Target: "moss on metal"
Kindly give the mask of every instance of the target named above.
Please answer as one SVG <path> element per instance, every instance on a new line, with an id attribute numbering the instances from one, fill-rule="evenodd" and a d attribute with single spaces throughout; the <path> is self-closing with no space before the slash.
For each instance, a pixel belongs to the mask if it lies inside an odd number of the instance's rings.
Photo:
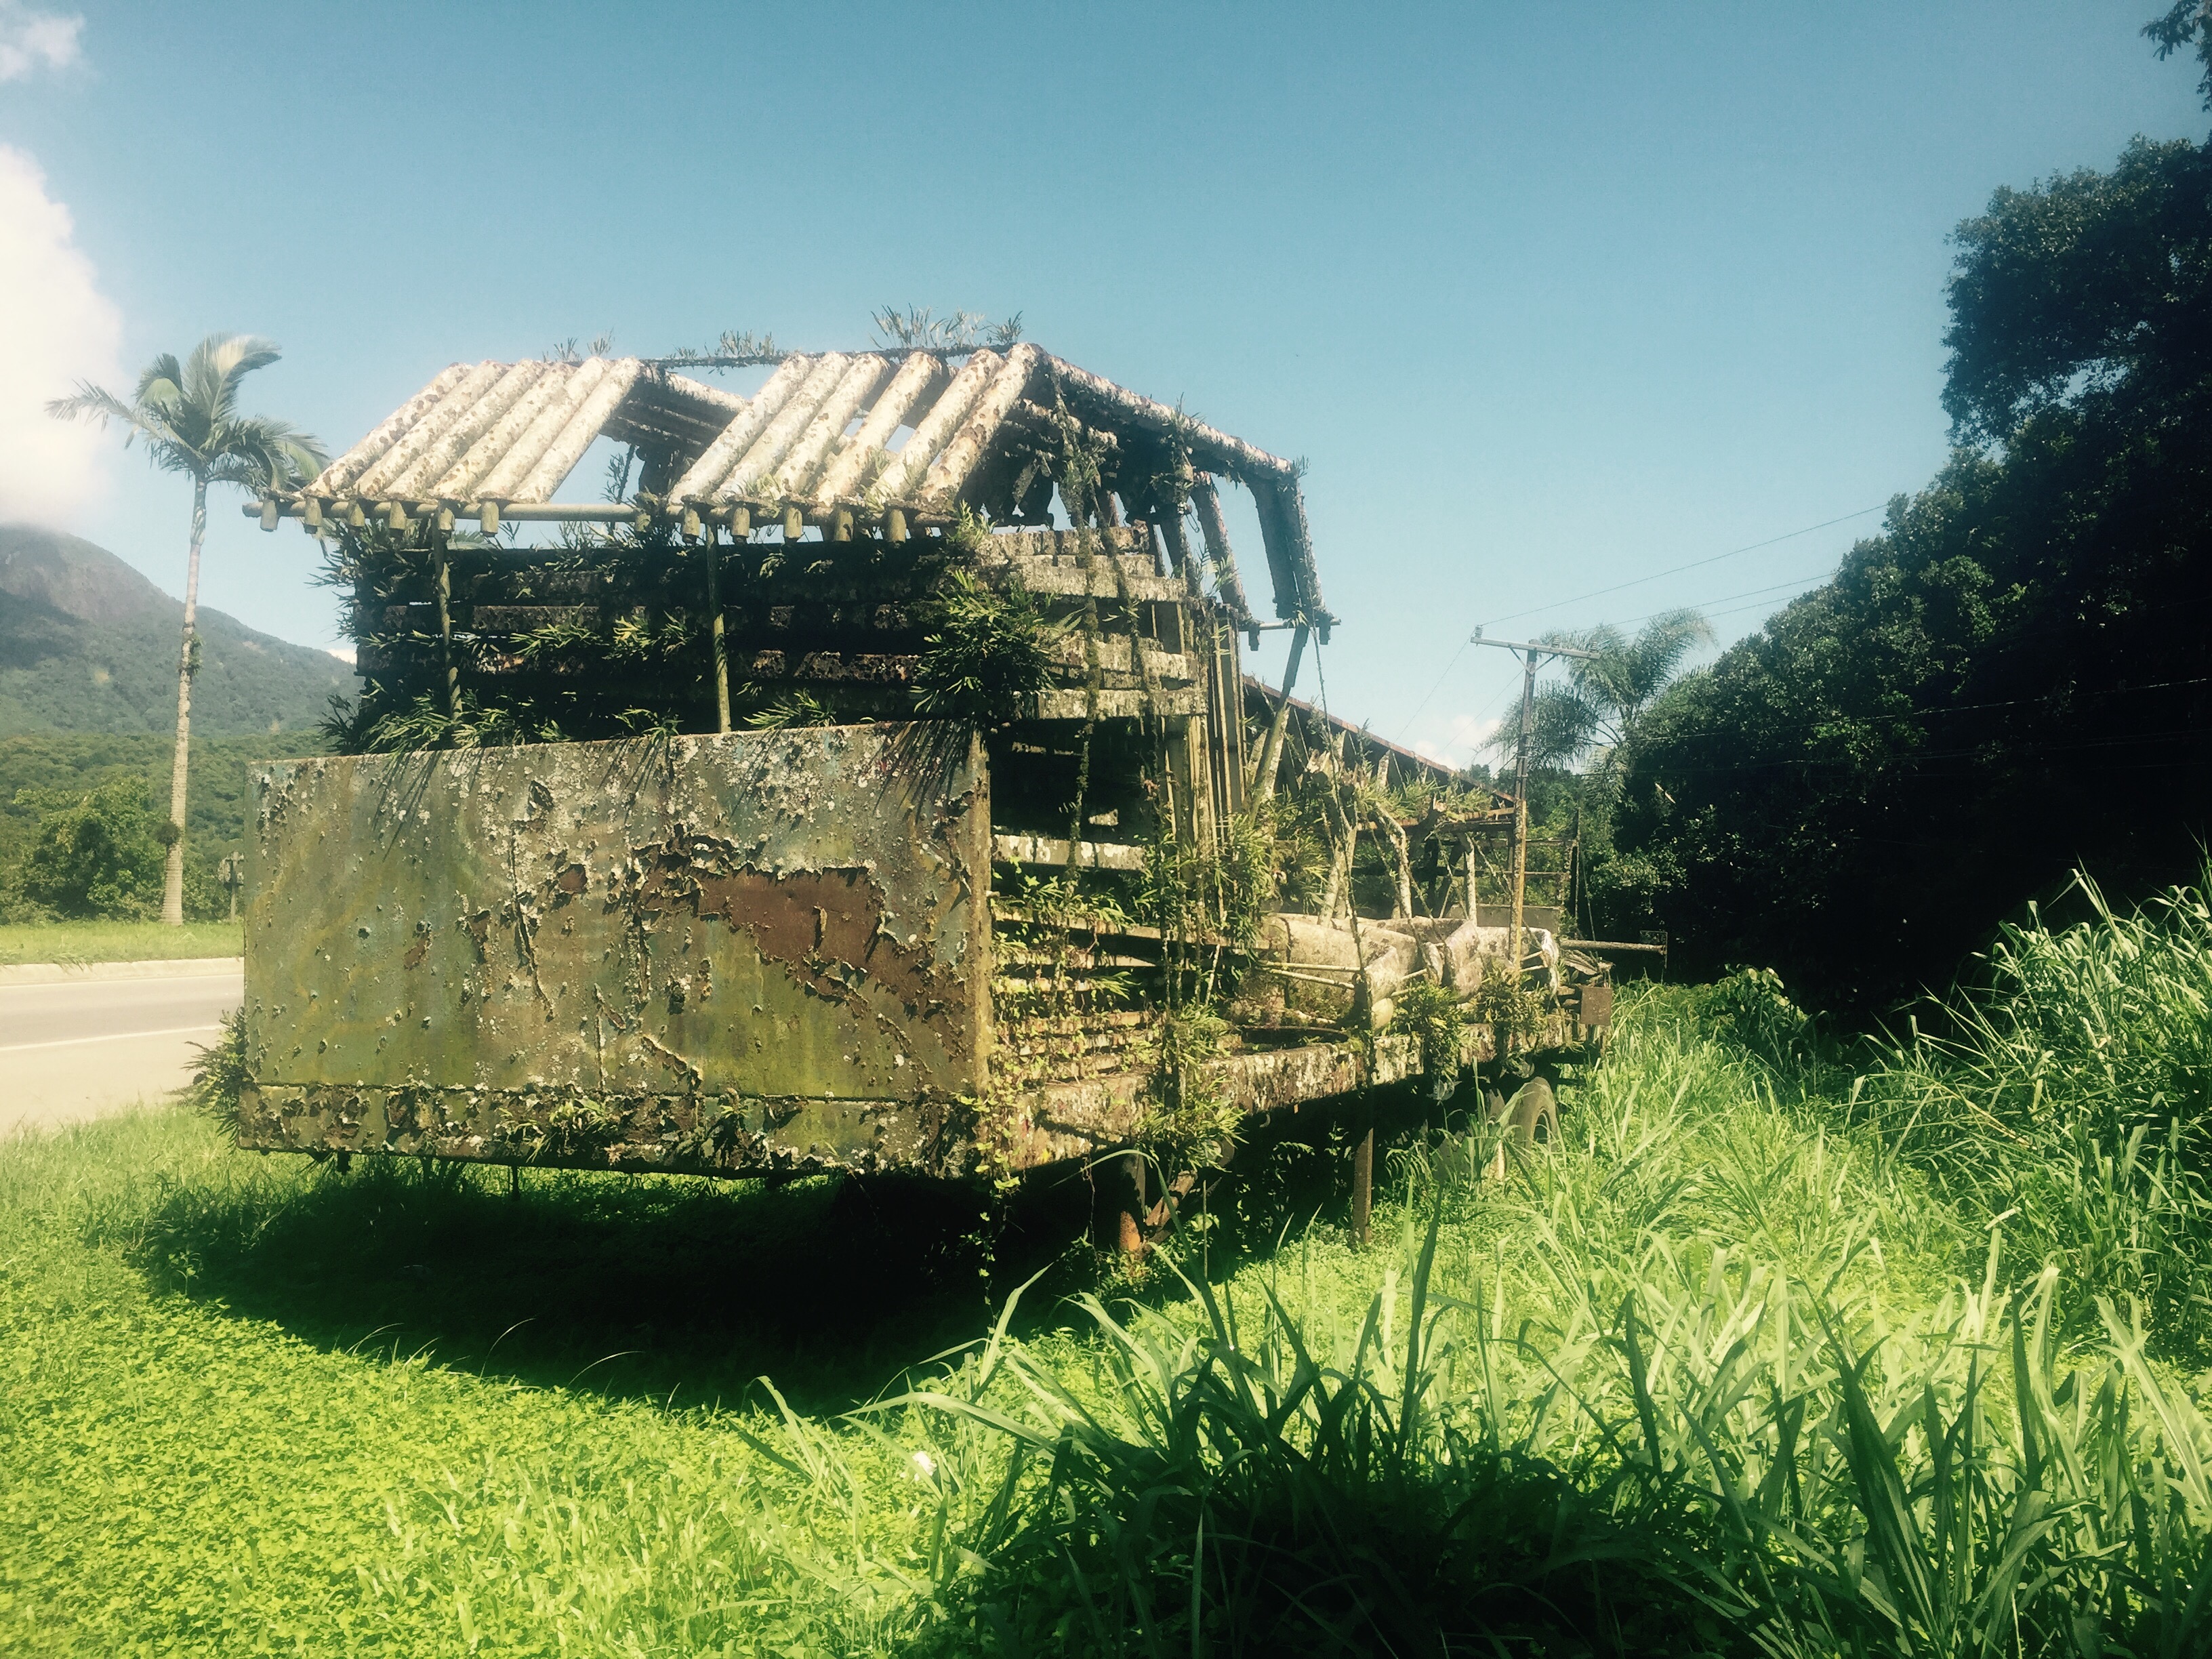
<path id="1" fill-rule="evenodd" d="M 988 1067 L 989 796 L 981 748 L 964 727 L 923 724 L 279 763 L 259 770 L 248 911 L 244 1144 L 422 1152 L 455 1157 L 717 1170 L 938 1159 L 952 1100 L 980 1092 Z"/>

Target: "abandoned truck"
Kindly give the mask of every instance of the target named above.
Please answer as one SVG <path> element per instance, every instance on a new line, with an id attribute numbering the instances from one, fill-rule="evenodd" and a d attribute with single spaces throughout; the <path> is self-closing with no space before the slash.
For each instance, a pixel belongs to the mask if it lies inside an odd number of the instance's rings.
<path id="1" fill-rule="evenodd" d="M 1334 1102 L 1418 1075 L 1496 1078 L 1592 1047 L 1610 1017 L 1607 972 L 1478 878 L 1484 838 L 1527 841 L 1525 811 L 1243 677 L 1239 644 L 1293 629 L 1292 659 L 1330 635 L 1295 465 L 1025 344 L 784 356 L 750 398 L 635 358 L 453 365 L 305 487 L 253 504 L 264 528 L 302 520 L 345 595 L 362 693 L 331 720 L 337 755 L 258 766 L 246 878 L 246 1074 L 238 1137 L 245 1147 L 739 1176 L 830 1168 L 1013 1175 L 1134 1145 L 1223 1137 L 1245 1115 Z M 1220 492 L 1249 491 L 1273 592 L 1270 620 L 1250 610 Z M 611 457 L 602 501 L 556 499 L 592 447 Z"/>

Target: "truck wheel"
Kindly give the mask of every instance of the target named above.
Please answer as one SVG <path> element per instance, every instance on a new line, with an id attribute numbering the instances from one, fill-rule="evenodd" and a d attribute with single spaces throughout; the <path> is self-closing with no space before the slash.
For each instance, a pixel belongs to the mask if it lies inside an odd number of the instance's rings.
<path id="1" fill-rule="evenodd" d="M 1516 1144 L 1526 1148 L 1556 1139 L 1559 1132 L 1557 1099 L 1549 1082 L 1540 1076 L 1531 1078 L 1515 1096 L 1511 1106 L 1511 1136 Z"/>

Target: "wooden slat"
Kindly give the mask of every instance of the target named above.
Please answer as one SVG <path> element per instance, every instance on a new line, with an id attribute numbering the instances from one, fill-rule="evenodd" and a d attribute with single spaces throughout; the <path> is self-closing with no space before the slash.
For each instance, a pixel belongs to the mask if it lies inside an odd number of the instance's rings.
<path id="1" fill-rule="evenodd" d="M 1064 838 L 1014 835 L 994 836 L 994 857 L 1000 860 L 1034 866 L 1066 866 L 1069 864 L 1068 842 Z M 1145 863 L 1143 848 L 1133 846 L 1085 841 L 1079 844 L 1079 867 L 1140 872 Z"/>
<path id="2" fill-rule="evenodd" d="M 1139 720 L 1152 713 L 1165 719 L 1202 715 L 1206 700 L 1202 689 L 1161 690 L 1148 700 L 1143 690 L 1103 690 L 1096 694 L 1094 705 L 1091 695 L 1082 690 L 1066 689 L 1037 693 L 1033 718 L 1042 720 L 1082 720 L 1091 719 Z"/>

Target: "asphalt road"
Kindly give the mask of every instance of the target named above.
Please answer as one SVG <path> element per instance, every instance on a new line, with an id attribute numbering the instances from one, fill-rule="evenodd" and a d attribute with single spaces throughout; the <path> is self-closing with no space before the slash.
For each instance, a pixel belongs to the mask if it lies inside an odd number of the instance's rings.
<path id="1" fill-rule="evenodd" d="M 25 985 L 0 985 L 0 1133 L 77 1121 L 161 1097 L 186 1083 L 196 1053 L 194 1045 L 212 1042 L 222 1016 L 242 1000 L 242 972 L 234 969 L 186 976 Z"/>

